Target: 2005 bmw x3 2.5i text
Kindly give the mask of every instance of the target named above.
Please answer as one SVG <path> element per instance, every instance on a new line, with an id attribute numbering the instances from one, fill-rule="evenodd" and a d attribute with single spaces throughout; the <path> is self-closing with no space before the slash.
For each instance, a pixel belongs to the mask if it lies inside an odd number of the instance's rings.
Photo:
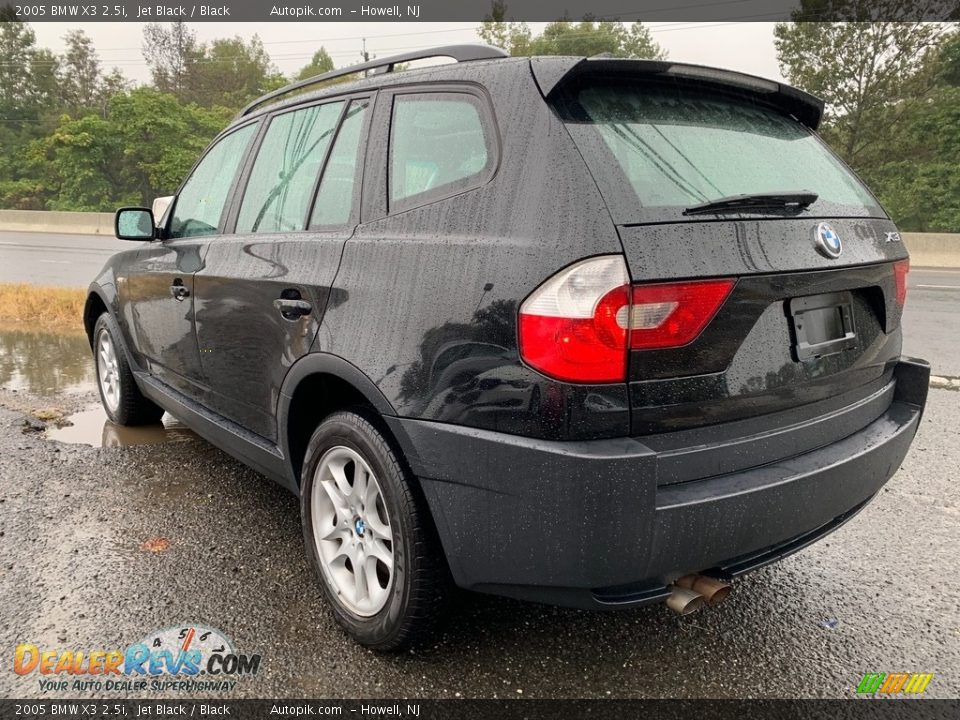
<path id="1" fill-rule="evenodd" d="M 899 467 L 917 430 L 926 399 L 929 365 L 900 356 L 908 258 L 895 226 L 867 189 L 815 135 L 823 103 L 795 88 L 739 73 L 669 62 L 594 58 L 511 58 L 487 46 L 454 46 L 373 61 L 291 85 L 257 100 L 215 139 L 173 197 L 117 212 L 117 236 L 142 243 L 113 257 L 91 286 L 85 312 L 103 403 L 114 423 L 155 423 L 165 409 L 216 445 L 299 495 L 307 554 L 338 622 L 359 642 L 384 651 L 407 645 L 429 630 L 452 586 L 584 608 L 622 608 L 661 600 L 682 613 L 727 594 L 729 580 L 813 543 L 860 511 Z M 453 58 L 454 62 L 398 73 L 393 66 L 429 56 Z"/>

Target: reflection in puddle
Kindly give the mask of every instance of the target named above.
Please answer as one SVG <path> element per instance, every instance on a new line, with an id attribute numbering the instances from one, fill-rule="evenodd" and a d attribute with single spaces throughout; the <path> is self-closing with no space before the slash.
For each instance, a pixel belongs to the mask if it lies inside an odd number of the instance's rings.
<path id="1" fill-rule="evenodd" d="M 67 443 L 88 445 L 105 448 L 187 441 L 198 437 L 177 419 L 168 414 L 164 414 L 160 424 L 134 427 L 119 426 L 108 420 L 102 406 L 98 405 L 65 418 L 73 425 L 59 428 L 49 428 L 46 433 L 48 438 Z"/>
<path id="2" fill-rule="evenodd" d="M 84 335 L 60 335 L 52 333 L 21 330 L 3 329 L 0 333 L 0 386 L 6 389 L 27 391 L 33 394 L 47 396 L 63 393 L 81 392 L 94 389 L 94 373 L 91 350 Z"/>

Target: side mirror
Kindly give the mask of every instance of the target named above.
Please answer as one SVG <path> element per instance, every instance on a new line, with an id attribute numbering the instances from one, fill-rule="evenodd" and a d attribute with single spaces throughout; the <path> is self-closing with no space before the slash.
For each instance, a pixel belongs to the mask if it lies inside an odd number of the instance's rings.
<path id="1" fill-rule="evenodd" d="M 174 196 L 164 196 L 153 199 L 152 210 L 155 223 L 162 223 L 166 212 L 174 199 Z"/>
<path id="2" fill-rule="evenodd" d="M 117 238 L 122 240 L 145 241 L 153 240 L 156 236 L 153 215 L 150 209 L 135 207 L 127 207 L 117 210 L 115 217 L 115 234 Z"/>

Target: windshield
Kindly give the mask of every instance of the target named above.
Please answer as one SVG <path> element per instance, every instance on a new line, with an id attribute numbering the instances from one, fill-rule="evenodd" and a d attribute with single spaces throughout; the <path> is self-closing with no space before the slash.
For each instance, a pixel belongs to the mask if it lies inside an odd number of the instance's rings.
<path id="1" fill-rule="evenodd" d="M 885 216 L 870 193 L 809 129 L 790 117 L 749 99 L 696 89 L 680 84 L 635 83 L 586 86 L 571 93 L 560 110 L 619 224 L 683 218 L 683 209 L 733 195 L 765 193 L 812 192 L 819 198 L 803 211 L 793 210 L 793 214 L 841 216 Z M 756 213 L 757 209 L 743 208 L 743 213 Z"/>

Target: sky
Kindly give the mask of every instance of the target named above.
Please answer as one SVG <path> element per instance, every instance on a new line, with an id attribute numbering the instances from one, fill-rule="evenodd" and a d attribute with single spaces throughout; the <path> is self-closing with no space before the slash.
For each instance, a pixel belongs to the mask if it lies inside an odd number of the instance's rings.
<path id="1" fill-rule="evenodd" d="M 351 23 L 343 22 L 325 23 L 217 23 L 205 22 L 190 25 L 201 41 L 238 35 L 247 40 L 257 33 L 280 72 L 290 75 L 307 63 L 315 50 L 324 45 L 337 67 L 361 62 L 365 37 L 367 51 L 378 57 L 434 46 L 478 41 L 476 30 L 479 23 L 401 23 L 379 22 Z M 773 44 L 773 23 L 747 22 L 710 23 L 666 22 L 648 24 L 655 40 L 668 51 L 669 59 L 732 69 L 782 81 Z M 149 81 L 149 72 L 141 54 L 142 26 L 135 23 L 88 23 L 79 25 L 92 39 L 106 71 L 118 66 L 127 77 L 139 83 Z M 77 23 L 44 23 L 32 24 L 39 45 L 60 53 L 63 48 L 63 34 L 79 26 Z M 528 23 L 535 34 L 541 30 L 546 23 Z"/>

